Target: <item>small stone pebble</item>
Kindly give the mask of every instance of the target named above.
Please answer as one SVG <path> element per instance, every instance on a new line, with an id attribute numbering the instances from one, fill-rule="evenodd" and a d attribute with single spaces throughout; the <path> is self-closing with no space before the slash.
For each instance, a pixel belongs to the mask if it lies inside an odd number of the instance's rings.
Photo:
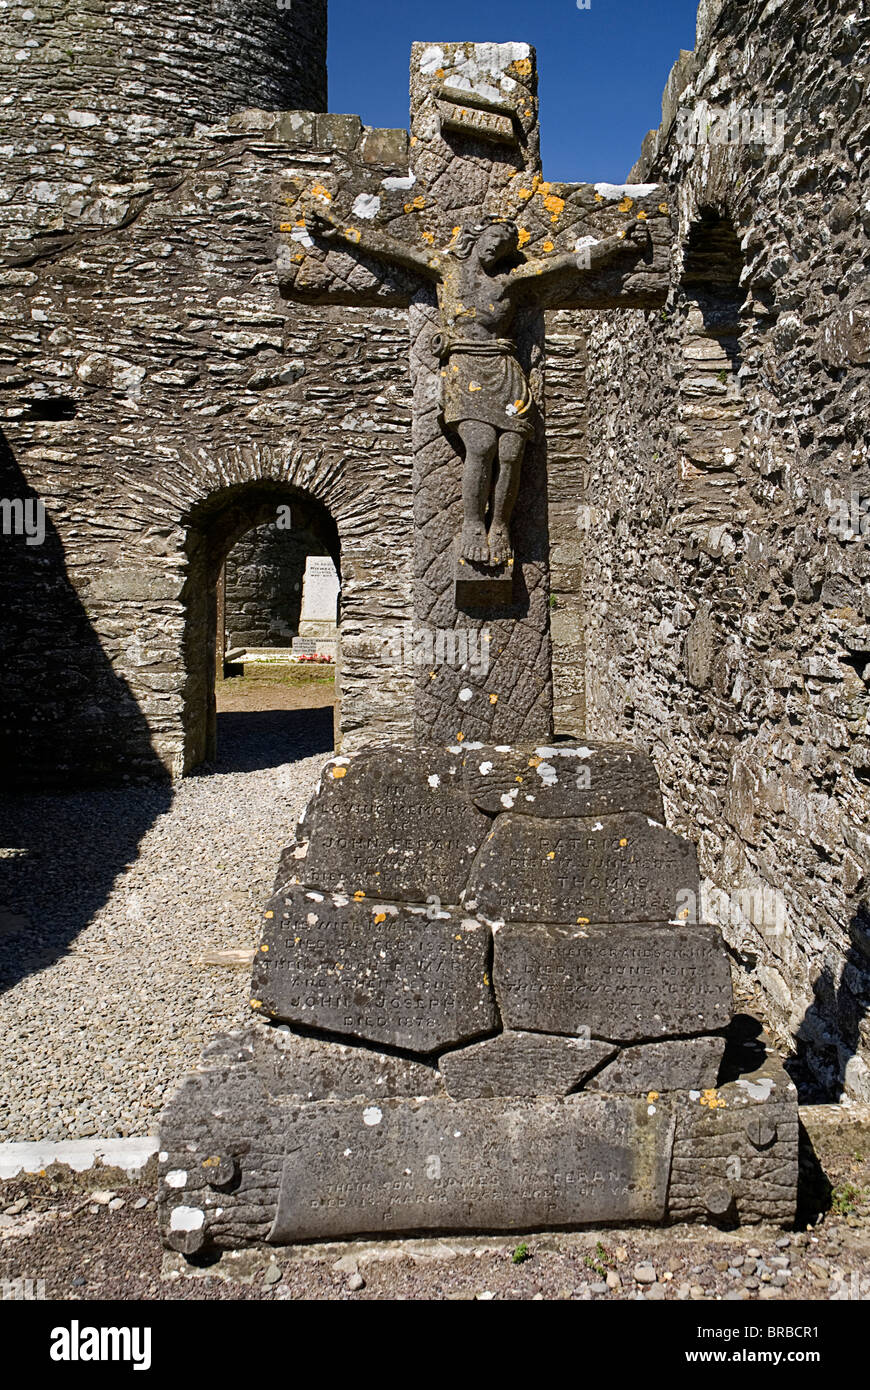
<path id="1" fill-rule="evenodd" d="M 363 1276 L 358 1272 L 350 1275 L 347 1281 L 347 1287 L 350 1292 L 357 1292 L 364 1288 L 366 1282 Z"/>
<path id="2" fill-rule="evenodd" d="M 269 1286 L 279 1283 L 282 1277 L 282 1272 L 280 1268 L 277 1264 L 270 1264 L 264 1276 L 264 1283 Z"/>
<path id="3" fill-rule="evenodd" d="M 653 1266 L 648 1263 L 643 1264 L 639 1264 L 634 1267 L 633 1276 L 636 1282 L 642 1284 L 652 1284 L 656 1282 L 656 1272 Z"/>

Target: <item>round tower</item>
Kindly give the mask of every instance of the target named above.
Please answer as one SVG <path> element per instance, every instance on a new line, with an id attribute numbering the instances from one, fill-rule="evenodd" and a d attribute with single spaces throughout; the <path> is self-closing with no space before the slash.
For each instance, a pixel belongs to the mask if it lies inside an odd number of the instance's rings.
<path id="1" fill-rule="evenodd" d="M 82 225 L 106 225 L 115 219 L 103 211 L 116 195 L 113 186 L 141 179 L 143 166 L 168 143 L 192 133 L 197 123 L 215 124 L 242 108 L 326 110 L 327 93 L 326 54 L 327 0 L 124 0 L 10 0 L 5 9 L 0 64 L 0 134 L 3 174 L 0 186 L 0 235 L 8 250 L 38 252 L 41 238 Z"/>

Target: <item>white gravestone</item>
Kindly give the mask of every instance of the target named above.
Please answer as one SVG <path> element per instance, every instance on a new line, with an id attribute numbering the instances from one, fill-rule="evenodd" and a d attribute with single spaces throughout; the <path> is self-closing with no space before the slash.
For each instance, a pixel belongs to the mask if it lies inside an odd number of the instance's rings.
<path id="1" fill-rule="evenodd" d="M 340 579 L 333 561 L 329 556 L 307 556 L 303 583 L 303 594 L 299 625 L 299 636 L 293 642 L 294 650 L 311 654 L 315 649 L 317 654 L 335 656 L 337 647 L 337 608 L 340 589 Z"/>

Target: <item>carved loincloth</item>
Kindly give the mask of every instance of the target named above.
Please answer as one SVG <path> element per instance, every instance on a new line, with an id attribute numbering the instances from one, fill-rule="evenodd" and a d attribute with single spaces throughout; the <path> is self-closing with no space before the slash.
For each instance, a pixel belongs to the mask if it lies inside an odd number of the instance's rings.
<path id="1" fill-rule="evenodd" d="M 502 432 L 516 433 L 528 440 L 535 429 L 531 417 L 534 403 L 528 381 L 516 357 L 516 346 L 508 339 L 495 339 L 489 342 L 447 341 L 439 334 L 435 345 L 442 358 L 442 418 L 445 425 L 454 426 L 464 421 L 487 423 Z"/>

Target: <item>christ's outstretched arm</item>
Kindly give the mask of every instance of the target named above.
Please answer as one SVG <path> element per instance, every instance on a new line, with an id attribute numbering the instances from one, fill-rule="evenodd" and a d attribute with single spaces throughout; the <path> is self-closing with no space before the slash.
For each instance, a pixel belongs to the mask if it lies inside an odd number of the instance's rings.
<path id="1" fill-rule="evenodd" d="M 383 261 L 417 273 L 432 281 L 438 282 L 443 276 L 443 258 L 438 251 L 412 247 L 385 233 L 370 227 L 360 226 L 339 216 L 330 208 L 308 206 L 305 211 L 306 228 L 316 238 L 326 240 L 339 239 Z"/>
<path id="2" fill-rule="evenodd" d="M 650 235 L 642 222 L 635 222 L 621 235 L 612 236 L 584 247 L 573 253 L 565 253 L 544 258 L 530 258 L 511 272 L 509 283 L 521 293 L 557 286 L 562 282 L 573 280 L 577 275 L 594 271 L 605 266 L 626 250 L 640 250 L 646 243 Z"/>

